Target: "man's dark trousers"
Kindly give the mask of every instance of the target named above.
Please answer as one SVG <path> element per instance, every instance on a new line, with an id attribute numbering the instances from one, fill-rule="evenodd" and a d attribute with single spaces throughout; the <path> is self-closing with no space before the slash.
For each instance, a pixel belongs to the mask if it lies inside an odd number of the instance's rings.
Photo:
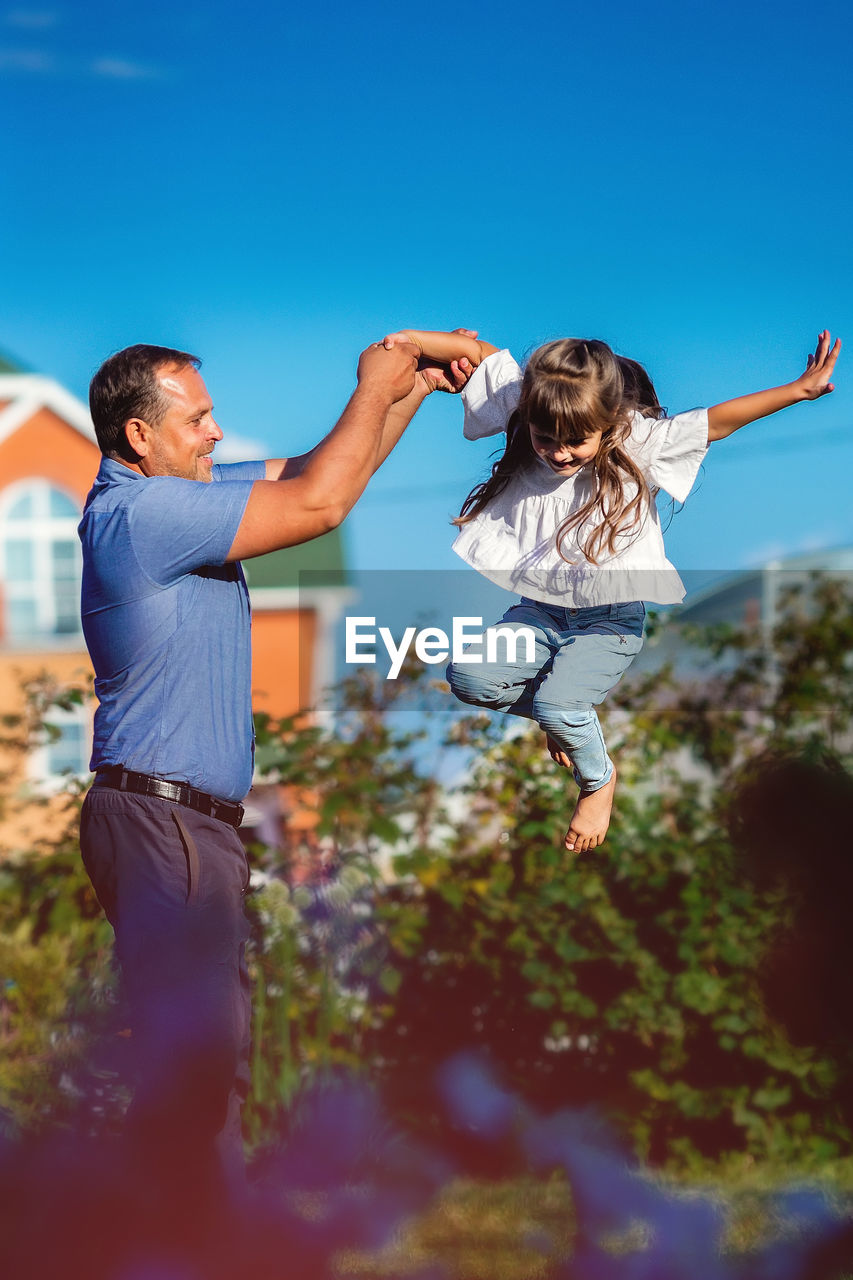
<path id="1" fill-rule="evenodd" d="M 249 1088 L 250 992 L 244 952 L 249 930 L 243 904 L 249 876 L 246 854 L 236 830 L 229 824 L 158 797 L 133 794 L 95 785 L 85 799 L 81 820 L 81 847 L 87 872 L 116 935 L 116 945 L 129 1005 L 138 1082 L 128 1118 L 128 1136 L 141 1160 L 178 1181 L 219 1170 L 232 1185 L 242 1177 L 241 1109 Z"/>

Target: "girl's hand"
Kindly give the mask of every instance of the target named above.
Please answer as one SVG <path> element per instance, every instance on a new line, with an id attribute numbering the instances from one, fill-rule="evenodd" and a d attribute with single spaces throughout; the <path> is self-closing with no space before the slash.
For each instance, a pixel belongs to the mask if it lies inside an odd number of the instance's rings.
<path id="1" fill-rule="evenodd" d="M 830 347 L 831 339 L 828 329 L 818 335 L 817 349 L 813 355 L 809 355 L 805 372 L 797 379 L 785 385 L 739 397 L 711 407 L 708 411 L 708 443 L 725 439 L 743 426 L 804 400 L 814 400 L 834 390 L 834 385 L 830 380 L 841 346 L 839 339 Z"/>
<path id="2" fill-rule="evenodd" d="M 819 334 L 815 353 L 808 356 L 806 371 L 795 381 L 794 386 L 799 390 L 803 399 L 813 400 L 834 390 L 834 384 L 830 381 L 836 361 L 841 349 L 841 340 L 837 339 L 830 349 L 831 336 L 827 329 Z"/>

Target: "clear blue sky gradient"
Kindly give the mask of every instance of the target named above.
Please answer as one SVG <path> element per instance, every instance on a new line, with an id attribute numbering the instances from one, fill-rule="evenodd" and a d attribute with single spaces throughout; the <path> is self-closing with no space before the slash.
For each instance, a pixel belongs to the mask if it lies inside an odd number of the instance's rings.
<path id="1" fill-rule="evenodd" d="M 225 432 L 258 439 L 270 455 L 303 452 L 333 423 L 350 393 L 358 350 L 393 327 L 469 325 L 519 354 L 558 334 L 598 336 L 648 365 L 664 403 L 674 409 L 709 403 L 796 376 L 823 325 L 849 340 L 832 398 L 792 409 L 713 448 L 698 489 L 668 530 L 669 553 L 682 568 L 734 568 L 780 554 L 853 542 L 853 291 L 851 278 L 850 61 L 852 11 L 779 3 L 537 5 L 528 11 L 500 2 L 474 9 L 439 3 L 417 10 L 394 4 L 305 6 L 148 3 L 147 7 L 21 1 L 0 9 L 0 81 L 2 204 L 0 346 L 85 397 L 88 378 L 105 354 L 135 340 L 174 344 L 198 352 Z M 434 395 L 347 522 L 349 556 L 356 569 L 457 568 L 447 519 L 486 466 L 491 446 L 463 443 L 459 403 Z"/>

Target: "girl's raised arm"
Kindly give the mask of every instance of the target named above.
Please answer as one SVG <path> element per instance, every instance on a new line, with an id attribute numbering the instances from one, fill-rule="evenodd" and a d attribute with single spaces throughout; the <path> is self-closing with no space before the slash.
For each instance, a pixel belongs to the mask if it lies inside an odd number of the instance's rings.
<path id="1" fill-rule="evenodd" d="M 413 342 L 419 349 L 422 357 L 448 365 L 453 361 L 465 358 L 476 368 L 487 356 L 500 350 L 493 345 L 477 338 L 475 331 L 461 329 L 450 332 L 444 331 L 424 331 L 407 329 L 387 336 L 384 340 L 386 347 L 401 341 Z"/>
<path id="2" fill-rule="evenodd" d="M 788 384 L 736 398 L 711 407 L 708 412 L 708 443 L 728 437 L 741 427 L 757 419 L 774 413 L 790 405 L 806 400 L 814 400 L 835 390 L 830 380 L 841 346 L 840 338 L 832 345 L 829 331 L 825 330 L 819 334 L 815 354 L 808 357 L 806 370 L 800 377 Z"/>

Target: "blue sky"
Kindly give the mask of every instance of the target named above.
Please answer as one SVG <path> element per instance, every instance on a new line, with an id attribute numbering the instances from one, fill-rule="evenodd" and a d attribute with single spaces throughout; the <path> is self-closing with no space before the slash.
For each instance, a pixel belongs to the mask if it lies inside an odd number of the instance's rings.
<path id="1" fill-rule="evenodd" d="M 0 347 L 84 396 L 89 376 L 107 353 L 135 340 L 172 344 L 198 352 L 225 432 L 259 441 L 270 455 L 303 451 L 331 426 L 350 393 L 358 351 L 391 327 L 468 325 L 519 354 L 562 333 L 598 336 L 648 365 L 664 403 L 677 410 L 795 377 L 823 325 L 849 340 L 833 396 L 757 425 L 713 449 L 697 490 L 668 530 L 669 555 L 683 568 L 734 568 L 787 552 L 853 543 L 853 360 L 849 58 L 852 12 L 781 3 L 538 5 L 524 11 L 501 0 L 477 11 L 439 2 L 419 11 L 396 4 L 301 6 L 149 3 L 145 10 L 96 1 L 83 6 L 43 1 L 0 6 L 0 171 L 2 175 Z M 357 569 L 456 568 L 447 519 L 487 465 L 491 445 L 462 442 L 458 402 L 434 395 L 346 524 L 350 559 Z"/>

